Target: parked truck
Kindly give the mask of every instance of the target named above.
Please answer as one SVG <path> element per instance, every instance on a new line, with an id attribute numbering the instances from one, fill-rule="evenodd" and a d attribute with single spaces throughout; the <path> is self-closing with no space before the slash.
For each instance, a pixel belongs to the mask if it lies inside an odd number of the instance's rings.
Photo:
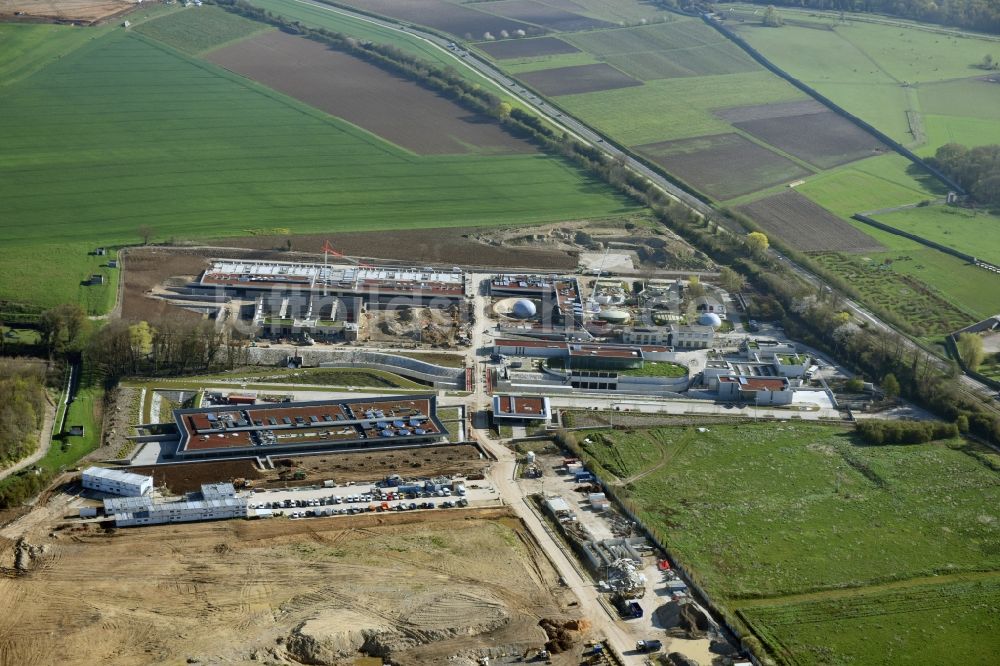
<path id="1" fill-rule="evenodd" d="M 649 653 L 652 652 L 656 652 L 662 649 L 662 641 L 653 639 L 655 640 L 638 640 L 635 647 L 636 651 Z"/>

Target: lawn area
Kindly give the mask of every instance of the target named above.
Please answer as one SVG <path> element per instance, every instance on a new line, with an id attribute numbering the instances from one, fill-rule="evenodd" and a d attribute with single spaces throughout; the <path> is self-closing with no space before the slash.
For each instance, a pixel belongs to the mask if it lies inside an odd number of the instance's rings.
<path id="1" fill-rule="evenodd" d="M 940 205 L 914 208 L 885 214 L 878 215 L 876 219 L 881 222 L 956 249 L 986 261 L 1000 265 L 1000 215 L 951 206 Z"/>
<path id="2" fill-rule="evenodd" d="M 732 125 L 710 113 L 714 109 L 806 99 L 804 94 L 765 70 L 710 76 L 686 77 L 649 81 L 642 86 L 559 97 L 557 102 L 569 112 L 626 145 L 638 145 L 676 139 L 731 132 Z"/>
<path id="3" fill-rule="evenodd" d="M 688 368 L 679 364 L 668 362 L 658 362 L 646 361 L 641 368 L 635 368 L 620 370 L 619 374 L 627 376 L 646 377 L 658 377 L 679 378 L 688 375 Z"/>
<path id="4" fill-rule="evenodd" d="M 52 445 L 47 455 L 37 464 L 56 473 L 62 467 L 70 467 L 82 457 L 98 448 L 101 440 L 103 390 L 98 387 L 87 387 L 79 390 L 74 400 L 70 405 L 65 420 L 65 427 L 67 431 L 74 425 L 84 425 L 84 437 L 54 434 Z"/>
<path id="5" fill-rule="evenodd" d="M 209 64 L 191 58 L 140 35 L 121 31 L 103 35 L 4 89 L 4 112 L 0 117 L 5 150 L 0 158 L 0 197 L 5 203 L 0 225 L 5 241 L 0 256 L 4 266 L 19 267 L 0 280 L 0 298 L 46 306 L 78 295 L 80 279 L 91 267 L 85 253 L 94 246 L 138 242 L 138 226 L 151 225 L 156 241 L 244 235 L 251 229 L 282 227 L 301 232 L 529 223 L 616 215 L 637 207 L 562 160 L 544 155 L 444 155 L 418 157 L 324 113 Z M 51 262 L 53 237 L 67 252 Z M 113 300 L 113 295 L 103 299 L 104 310 Z"/>
<path id="6" fill-rule="evenodd" d="M 229 372 L 188 377 L 178 380 L 186 384 L 196 384 L 200 382 L 218 382 L 218 380 L 239 381 L 243 383 L 294 384 L 306 384 L 331 386 L 381 387 L 415 389 L 427 389 L 427 386 L 392 373 L 374 369 L 322 368 L 304 368 L 300 369 L 247 367 Z"/>
<path id="7" fill-rule="evenodd" d="M 659 533 L 678 561 L 691 570 L 718 604 L 741 612 L 783 656 L 782 663 L 861 664 L 918 663 L 923 645 L 966 635 L 960 617 L 973 627 L 996 621 L 997 582 L 1000 578 L 1000 523 L 995 509 L 1000 496 L 999 474 L 962 448 L 971 445 L 959 440 L 918 445 L 870 447 L 858 444 L 850 430 L 838 426 L 782 422 L 711 425 L 706 433 L 690 427 L 665 427 L 627 431 L 587 431 L 576 434 L 592 467 L 606 480 L 635 477 L 619 490 L 636 503 L 641 518 Z M 969 659 L 930 661 L 926 663 L 985 663 L 982 655 L 993 655 L 998 642 L 991 631 L 984 645 L 960 647 Z M 952 605 L 936 603 L 947 595 L 957 599 Z M 954 610 L 944 622 L 936 615 Z M 977 602 L 966 606 L 960 601 L 967 598 Z"/>
<path id="8" fill-rule="evenodd" d="M 265 24 L 248 19 L 215 6 L 187 8 L 136 26 L 136 31 L 190 54 L 201 53 L 273 28 Z"/>

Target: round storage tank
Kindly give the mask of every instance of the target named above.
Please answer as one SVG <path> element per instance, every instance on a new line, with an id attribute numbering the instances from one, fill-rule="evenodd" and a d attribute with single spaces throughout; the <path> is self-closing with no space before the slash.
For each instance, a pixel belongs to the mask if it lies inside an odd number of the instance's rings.
<path id="1" fill-rule="evenodd" d="M 701 314 L 698 320 L 698 324 L 705 326 L 711 326 L 716 329 L 720 328 L 722 324 L 722 320 L 716 313 L 706 312 Z"/>
<path id="2" fill-rule="evenodd" d="M 528 319 L 533 317 L 536 315 L 537 311 L 535 304 L 531 301 L 526 299 L 519 299 L 514 304 L 511 310 L 511 316 L 521 319 Z"/>
<path id="3" fill-rule="evenodd" d="M 631 318 L 630 314 L 626 311 L 618 309 L 606 309 L 601 312 L 598 319 L 614 324 L 626 324 Z"/>

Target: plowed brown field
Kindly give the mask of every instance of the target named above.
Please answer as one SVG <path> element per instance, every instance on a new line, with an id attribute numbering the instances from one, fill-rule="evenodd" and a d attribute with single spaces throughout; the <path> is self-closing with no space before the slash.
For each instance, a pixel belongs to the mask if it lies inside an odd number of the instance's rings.
<path id="1" fill-rule="evenodd" d="M 208 60 L 361 127 L 391 142 L 420 154 L 453 154 L 473 152 L 506 153 L 532 153 L 536 150 L 532 145 L 507 133 L 490 118 L 473 114 L 454 103 L 409 80 L 393 74 L 346 53 L 332 50 L 320 43 L 278 31 L 271 31 L 232 44 L 207 55 Z"/>

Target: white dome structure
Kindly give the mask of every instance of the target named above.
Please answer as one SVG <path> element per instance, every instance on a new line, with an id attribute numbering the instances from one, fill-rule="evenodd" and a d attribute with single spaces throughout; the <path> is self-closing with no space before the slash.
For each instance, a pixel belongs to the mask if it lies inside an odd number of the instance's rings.
<path id="1" fill-rule="evenodd" d="M 528 319 L 534 317 L 537 313 L 537 309 L 534 303 L 527 299 L 519 299 L 514 303 L 510 313 L 512 317 L 520 319 Z"/>
<path id="2" fill-rule="evenodd" d="M 700 315 L 698 319 L 698 323 L 703 326 L 710 326 L 716 329 L 720 328 L 722 324 L 721 318 L 715 313 L 709 312 L 705 312 Z"/>
<path id="3" fill-rule="evenodd" d="M 599 313 L 599 319 L 614 324 L 625 324 L 631 319 L 631 315 L 627 311 L 619 309 L 605 309 Z"/>

